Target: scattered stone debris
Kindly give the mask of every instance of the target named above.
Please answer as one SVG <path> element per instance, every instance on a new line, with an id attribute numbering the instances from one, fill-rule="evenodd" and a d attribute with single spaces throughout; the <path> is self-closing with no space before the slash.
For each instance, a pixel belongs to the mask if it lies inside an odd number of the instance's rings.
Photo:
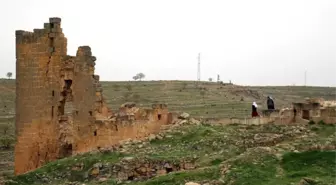
<path id="1" fill-rule="evenodd" d="M 298 184 L 299 185 L 313 185 L 317 184 L 317 181 L 313 179 L 305 177 L 303 178 L 302 178 Z"/>
<path id="2" fill-rule="evenodd" d="M 152 178 L 156 176 L 164 175 L 169 173 L 184 170 L 191 170 L 197 168 L 192 161 L 183 160 L 179 161 L 171 161 L 154 159 L 144 158 L 125 157 L 119 162 L 114 164 L 108 163 L 98 163 L 94 164 L 92 168 L 89 171 L 90 177 L 94 178 L 101 182 L 105 181 L 107 180 L 107 176 L 121 182 L 130 181 L 135 181 L 144 180 Z"/>
<path id="3" fill-rule="evenodd" d="M 201 185 L 198 183 L 192 182 L 189 182 L 185 183 L 185 185 Z"/>
<path id="4" fill-rule="evenodd" d="M 179 118 L 177 119 L 183 119 L 184 120 L 189 119 L 190 115 L 189 114 L 184 112 L 185 113 L 183 113 L 177 117 Z"/>

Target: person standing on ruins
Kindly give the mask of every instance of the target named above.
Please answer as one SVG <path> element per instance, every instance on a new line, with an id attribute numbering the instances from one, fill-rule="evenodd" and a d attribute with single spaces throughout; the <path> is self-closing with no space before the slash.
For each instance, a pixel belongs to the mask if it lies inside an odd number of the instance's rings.
<path id="1" fill-rule="evenodd" d="M 252 117 L 259 117 L 259 115 L 257 111 L 258 104 L 257 106 L 256 102 L 253 102 L 252 107 Z"/>
<path id="2" fill-rule="evenodd" d="M 274 110 L 275 109 L 274 102 L 272 98 L 273 97 L 268 96 L 267 99 L 267 104 L 268 110 Z"/>

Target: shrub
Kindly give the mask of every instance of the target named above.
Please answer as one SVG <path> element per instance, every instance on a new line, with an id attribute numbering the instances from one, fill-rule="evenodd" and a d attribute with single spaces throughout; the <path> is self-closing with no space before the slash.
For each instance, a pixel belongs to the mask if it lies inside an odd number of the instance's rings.
<path id="1" fill-rule="evenodd" d="M 319 127 L 314 126 L 310 128 L 312 129 L 310 130 L 314 131 L 318 131 L 319 129 Z"/>
<path id="2" fill-rule="evenodd" d="M 0 129 L 3 134 L 3 135 L 7 135 L 9 132 L 10 128 L 10 124 L 8 123 L 6 124 L 0 124 Z"/>
<path id="3" fill-rule="evenodd" d="M 4 136 L 0 138 L 0 142 L 1 146 L 2 147 L 6 149 L 12 148 L 11 147 L 14 143 L 15 139 L 12 137 L 8 136 Z"/>
<path id="4" fill-rule="evenodd" d="M 318 123 L 318 124 L 323 125 L 327 124 L 322 120 L 321 119 Z"/>
<path id="5" fill-rule="evenodd" d="M 316 123 L 312 120 L 311 120 L 307 123 L 311 125 L 315 124 Z"/>
<path id="6" fill-rule="evenodd" d="M 127 84 L 126 86 L 125 84 L 125 88 L 129 91 L 132 91 L 132 85 L 131 84 Z"/>

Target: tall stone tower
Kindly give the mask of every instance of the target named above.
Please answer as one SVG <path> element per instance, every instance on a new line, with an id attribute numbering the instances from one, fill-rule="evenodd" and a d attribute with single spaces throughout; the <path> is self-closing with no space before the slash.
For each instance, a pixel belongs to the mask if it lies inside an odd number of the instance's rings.
<path id="1" fill-rule="evenodd" d="M 67 40 L 62 32 L 60 18 L 50 18 L 49 23 L 44 23 L 44 29 L 34 29 L 34 32 L 28 32 L 20 30 L 16 31 L 16 126 L 17 144 L 15 150 L 15 172 L 27 171 L 35 168 L 46 162 L 57 158 L 58 153 L 57 138 L 58 133 L 56 128 L 58 123 L 57 108 L 60 97 L 61 86 L 59 78 L 59 72 L 61 68 L 61 61 L 67 52 Z"/>
<path id="2" fill-rule="evenodd" d="M 98 75 L 94 75 L 94 69 L 96 57 L 92 56 L 90 47 L 86 46 L 79 47 L 76 56 L 67 56 L 67 40 L 62 32 L 61 23 L 61 18 L 50 18 L 49 23 L 45 23 L 43 29 L 36 29 L 32 32 L 22 31 L 20 30 L 16 31 L 16 127 L 17 143 L 15 147 L 15 173 L 18 174 L 32 170 L 50 161 L 67 156 L 72 155 L 74 151 L 79 151 L 77 143 L 83 139 L 95 134 L 95 130 L 94 123 L 97 116 L 106 116 L 110 113 L 103 100 Z M 81 143 L 82 150 L 86 151 L 87 143 Z"/>

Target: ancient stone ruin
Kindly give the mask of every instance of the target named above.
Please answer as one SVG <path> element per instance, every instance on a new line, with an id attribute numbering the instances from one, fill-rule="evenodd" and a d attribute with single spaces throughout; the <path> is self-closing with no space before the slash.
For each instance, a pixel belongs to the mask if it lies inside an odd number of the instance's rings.
<path id="1" fill-rule="evenodd" d="M 67 56 L 67 40 L 62 31 L 60 18 L 50 18 L 49 23 L 45 23 L 43 29 L 36 29 L 32 32 L 17 30 L 16 35 L 16 128 L 17 142 L 15 148 L 15 174 L 21 174 L 37 168 L 50 161 L 80 153 L 94 150 L 117 144 L 122 140 L 129 138 L 142 138 L 152 133 L 158 132 L 161 125 L 172 123 L 172 114 L 168 112 L 167 106 L 163 104 L 155 105 L 150 109 L 141 109 L 132 104 L 123 105 L 115 114 L 106 106 L 99 81 L 99 76 L 94 74 L 96 57 L 92 55 L 89 45 L 79 47 L 75 56 Z"/>

